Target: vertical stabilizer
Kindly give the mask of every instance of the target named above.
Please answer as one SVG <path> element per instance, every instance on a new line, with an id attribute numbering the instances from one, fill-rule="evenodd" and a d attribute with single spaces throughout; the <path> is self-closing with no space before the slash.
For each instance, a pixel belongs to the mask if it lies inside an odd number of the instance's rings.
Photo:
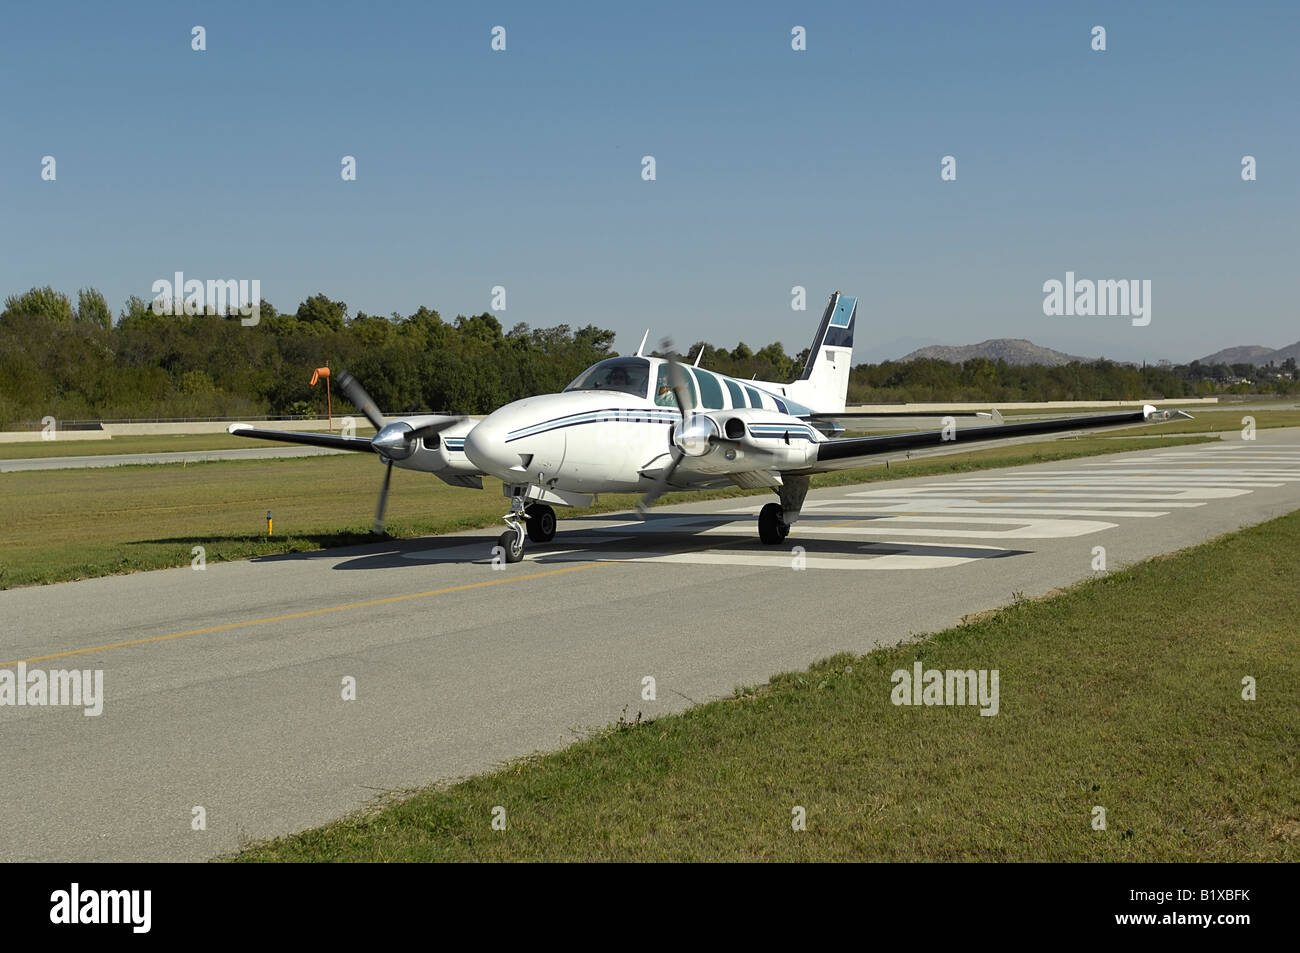
<path id="1" fill-rule="evenodd" d="M 857 298 L 836 292 L 831 297 L 815 335 L 802 374 L 785 389 L 790 396 L 820 413 L 842 412 L 845 406 L 851 363 Z"/>

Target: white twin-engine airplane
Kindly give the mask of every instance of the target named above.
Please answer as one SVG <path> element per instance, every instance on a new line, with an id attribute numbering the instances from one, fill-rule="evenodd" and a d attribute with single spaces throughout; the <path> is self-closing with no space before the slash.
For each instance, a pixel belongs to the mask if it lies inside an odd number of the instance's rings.
<path id="1" fill-rule="evenodd" d="M 511 507 L 504 519 L 509 529 L 498 540 L 509 563 L 522 560 L 525 534 L 537 543 L 550 542 L 556 533 L 555 506 L 585 506 L 601 493 L 643 492 L 639 515 L 667 489 L 694 490 L 730 485 L 772 489 L 780 499 L 761 508 L 757 526 L 763 544 L 780 544 L 798 518 L 813 474 L 854 467 L 882 454 L 1058 432 L 1075 431 L 1190 417 L 1179 411 L 1160 411 L 1148 404 L 1139 411 L 1004 424 L 995 410 L 991 426 L 839 439 L 836 419 L 890 414 L 844 414 L 858 299 L 838 293 L 831 295 L 800 377 L 788 384 L 738 380 L 669 358 L 643 357 L 644 338 L 635 356 L 610 358 L 596 363 L 560 392 L 510 402 L 478 422 L 460 416 L 418 415 L 387 421 L 356 380 L 344 372 L 336 378 L 343 392 L 377 429 L 374 438 L 261 430 L 242 423 L 229 427 L 231 435 L 375 453 L 386 465 L 373 532 L 381 534 L 392 466 L 432 473 L 450 485 L 481 489 L 484 474 L 501 479 Z"/>

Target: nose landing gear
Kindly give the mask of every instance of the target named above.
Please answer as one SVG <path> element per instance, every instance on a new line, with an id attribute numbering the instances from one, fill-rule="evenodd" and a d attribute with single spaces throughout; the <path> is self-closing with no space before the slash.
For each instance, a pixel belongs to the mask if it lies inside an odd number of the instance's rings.
<path id="1" fill-rule="evenodd" d="M 523 559 L 525 528 L 521 518 L 525 513 L 524 499 L 517 497 L 511 497 L 511 510 L 503 519 L 509 529 L 498 538 L 498 545 L 503 551 L 506 563 L 516 563 Z M 552 526 L 554 521 L 552 511 Z"/>

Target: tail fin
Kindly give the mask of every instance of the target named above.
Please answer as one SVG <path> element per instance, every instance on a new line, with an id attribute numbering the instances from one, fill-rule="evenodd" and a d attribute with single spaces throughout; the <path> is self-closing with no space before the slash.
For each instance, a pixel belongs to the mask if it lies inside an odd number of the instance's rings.
<path id="1" fill-rule="evenodd" d="M 832 294 L 815 335 L 802 373 L 786 390 L 789 395 L 820 413 L 844 411 L 851 364 L 857 297 L 843 295 L 838 291 Z"/>

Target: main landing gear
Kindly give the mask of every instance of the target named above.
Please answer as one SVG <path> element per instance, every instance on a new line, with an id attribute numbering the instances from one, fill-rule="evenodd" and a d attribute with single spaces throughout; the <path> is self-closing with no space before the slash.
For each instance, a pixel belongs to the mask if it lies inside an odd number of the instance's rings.
<path id="1" fill-rule="evenodd" d="M 503 518 L 509 529 L 498 538 L 498 545 L 502 551 L 506 562 L 514 563 L 523 559 L 525 533 L 533 542 L 548 543 L 555 537 L 557 521 L 554 509 L 546 504 L 526 504 L 521 497 L 511 497 L 511 511 Z"/>
<path id="2" fill-rule="evenodd" d="M 760 539 L 764 545 L 777 545 L 783 542 L 789 534 L 792 523 L 798 518 L 809 488 L 809 477 L 798 475 L 786 475 L 777 491 L 780 499 L 780 503 L 770 503 L 763 506 L 759 513 L 758 524 Z"/>
<path id="3" fill-rule="evenodd" d="M 552 541 L 556 533 L 556 513 L 549 505 L 533 503 L 525 508 L 525 515 L 528 537 L 535 542 L 544 543 Z"/>
<path id="4" fill-rule="evenodd" d="M 781 543 L 787 536 L 791 527 L 783 520 L 784 512 L 782 506 L 778 503 L 770 503 L 763 506 L 759 514 L 758 523 L 760 539 L 764 544 L 773 545 Z"/>

